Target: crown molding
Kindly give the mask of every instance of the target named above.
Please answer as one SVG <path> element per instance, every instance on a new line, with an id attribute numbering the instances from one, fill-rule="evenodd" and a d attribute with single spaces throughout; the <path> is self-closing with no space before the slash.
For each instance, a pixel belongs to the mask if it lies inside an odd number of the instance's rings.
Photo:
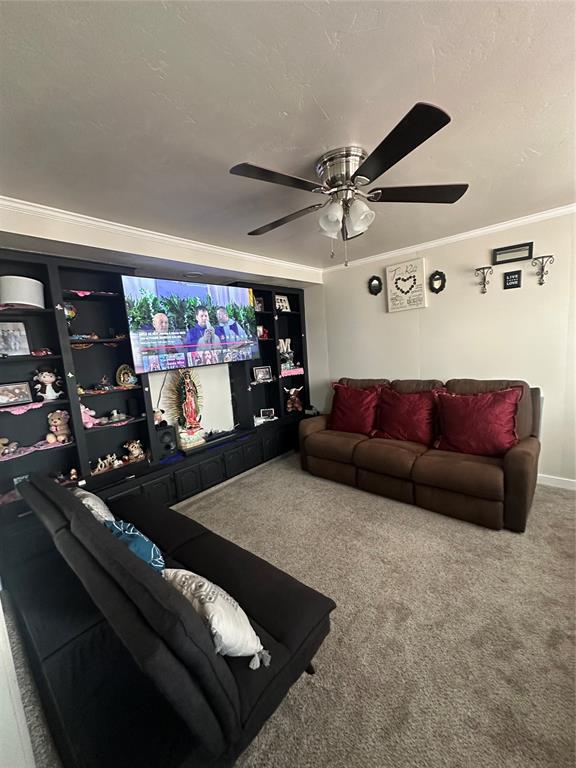
<path id="1" fill-rule="evenodd" d="M 134 241 L 135 248 L 130 252 L 143 254 L 136 246 L 137 242 L 187 252 L 188 257 L 196 257 L 200 266 L 219 267 L 218 259 L 239 262 L 238 269 L 248 272 L 255 269 L 257 273 L 278 276 L 279 270 L 285 273 L 283 277 L 315 283 L 323 283 L 323 270 L 320 268 L 237 250 L 97 218 L 65 210 L 0 195 L 0 230 L 72 242 L 76 241 L 56 234 L 55 227 L 67 227 L 92 231 L 108 238 L 119 237 Z M 23 217 L 45 223 L 46 234 L 29 231 L 19 231 L 6 224 L 8 215 Z M 102 245 L 98 242 L 91 243 L 85 242 L 85 245 L 121 251 L 125 248 Z M 165 258 L 166 253 L 156 252 L 155 256 Z M 222 268 L 231 268 L 228 264 Z"/>
<path id="2" fill-rule="evenodd" d="M 323 274 L 349 269 L 378 261 L 409 256 L 416 252 L 427 250 L 438 247 L 442 247 L 465 240 L 524 225 L 564 216 L 576 213 L 576 203 L 540 212 L 523 217 L 464 232 L 439 239 L 425 242 L 355 260 L 349 261 L 348 268 L 341 264 L 324 268 Z"/>

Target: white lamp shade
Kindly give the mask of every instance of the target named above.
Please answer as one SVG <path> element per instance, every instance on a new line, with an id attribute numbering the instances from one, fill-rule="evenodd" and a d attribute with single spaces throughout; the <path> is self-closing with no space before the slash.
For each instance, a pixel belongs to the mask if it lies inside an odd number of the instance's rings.
<path id="1" fill-rule="evenodd" d="M 31 307 L 45 309 L 44 296 L 44 286 L 40 281 L 26 277 L 10 275 L 2 275 L 0 278 L 0 307 L 4 306 L 11 307 Z"/>
<path id="2" fill-rule="evenodd" d="M 361 200 L 355 199 L 350 206 L 346 220 L 346 227 L 349 234 L 354 235 L 360 234 L 366 231 L 375 219 L 375 213 Z"/>
<path id="3" fill-rule="evenodd" d="M 319 219 L 319 223 L 323 234 L 336 240 L 341 229 L 344 214 L 343 207 L 341 202 L 331 202 L 321 215 Z"/>

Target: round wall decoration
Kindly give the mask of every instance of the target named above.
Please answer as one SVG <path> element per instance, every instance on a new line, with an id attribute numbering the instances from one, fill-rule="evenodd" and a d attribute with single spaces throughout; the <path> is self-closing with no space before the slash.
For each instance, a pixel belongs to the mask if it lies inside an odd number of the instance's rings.
<path id="1" fill-rule="evenodd" d="M 444 272 L 440 271 L 435 271 L 430 275 L 429 280 L 429 288 L 431 292 L 437 294 L 441 292 L 445 289 L 446 283 L 446 276 Z"/>
<path id="2" fill-rule="evenodd" d="M 375 296 L 382 292 L 382 279 L 378 276 L 374 275 L 368 279 L 368 289 L 370 294 Z"/>

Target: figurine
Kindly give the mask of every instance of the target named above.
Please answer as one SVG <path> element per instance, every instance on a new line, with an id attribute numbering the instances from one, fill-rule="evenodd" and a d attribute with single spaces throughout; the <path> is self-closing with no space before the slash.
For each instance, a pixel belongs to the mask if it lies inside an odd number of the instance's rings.
<path id="1" fill-rule="evenodd" d="M 73 467 L 70 471 L 69 476 L 69 480 L 72 482 L 77 482 L 78 480 L 78 471 L 74 468 Z"/>
<path id="2" fill-rule="evenodd" d="M 140 440 L 132 440 L 127 442 L 122 446 L 128 451 L 127 455 L 123 457 L 123 461 L 127 463 L 139 461 L 145 458 L 145 454 Z"/>
<path id="3" fill-rule="evenodd" d="M 51 443 L 67 443 L 71 441 L 71 432 L 68 424 L 70 416 L 68 412 L 64 410 L 58 410 L 50 413 L 47 417 L 50 431 L 46 436 L 46 442 Z"/>
<path id="4" fill-rule="evenodd" d="M 36 391 L 36 399 L 44 401 L 55 400 L 61 397 L 64 393 L 63 386 L 63 382 L 56 370 L 48 366 L 39 366 L 36 370 L 34 379 L 37 383 L 33 386 Z"/>
<path id="5" fill-rule="evenodd" d="M 107 418 L 107 422 L 111 423 L 129 420 L 130 418 L 128 415 L 122 412 L 117 409 L 113 409 L 110 414 Z"/>
<path id="6" fill-rule="evenodd" d="M 110 380 L 107 375 L 103 375 L 99 383 L 92 388 L 96 391 L 104 391 L 108 390 L 113 389 L 112 385 L 110 384 Z"/>
<path id="7" fill-rule="evenodd" d="M 295 411 L 300 412 L 304 409 L 298 393 L 303 389 L 303 385 L 302 387 L 289 389 L 284 386 L 284 391 L 289 394 L 286 405 L 286 409 L 288 413 Z"/>
<path id="8" fill-rule="evenodd" d="M 165 411 L 159 408 L 153 411 L 153 418 L 154 426 L 158 426 L 160 427 L 167 426 L 167 421 L 163 418 Z"/>
<path id="9" fill-rule="evenodd" d="M 138 380 L 132 368 L 128 364 L 123 364 L 117 369 L 116 374 L 116 382 L 118 386 L 128 387 L 129 386 L 135 386 Z"/>
<path id="10" fill-rule="evenodd" d="M 37 350 L 34 350 L 31 352 L 32 356 L 49 356 L 54 354 L 53 351 L 49 348 L 41 348 Z"/>
<path id="11" fill-rule="evenodd" d="M 15 453 L 19 447 L 19 443 L 15 441 L 10 441 L 9 438 L 1 437 L 0 440 L 0 456 L 10 455 Z"/>
<path id="12" fill-rule="evenodd" d="M 289 370 L 295 368 L 294 359 L 294 352 L 291 348 L 291 338 L 279 339 L 279 344 L 278 346 L 281 363 L 281 370 Z"/>
<path id="13" fill-rule="evenodd" d="M 100 424 L 101 420 L 95 416 L 95 411 L 89 408 L 83 404 L 80 404 L 81 414 L 83 424 L 85 428 L 89 429 Z"/>
<path id="14" fill-rule="evenodd" d="M 92 474 L 96 474 L 101 473 L 107 470 L 108 468 L 107 464 L 105 460 L 99 457 L 97 460 L 97 464 L 96 468 L 92 471 Z"/>
<path id="15" fill-rule="evenodd" d="M 77 387 L 77 394 L 80 396 L 85 394 L 85 390 L 83 386 L 78 384 Z"/>

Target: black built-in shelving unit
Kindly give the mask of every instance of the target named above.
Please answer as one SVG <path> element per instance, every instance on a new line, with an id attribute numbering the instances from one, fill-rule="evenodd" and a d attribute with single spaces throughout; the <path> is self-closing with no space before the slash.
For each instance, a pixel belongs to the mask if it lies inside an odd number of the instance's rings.
<path id="1" fill-rule="evenodd" d="M 134 273 L 131 269 L 23 252 L 0 250 L 0 274 L 20 275 L 40 280 L 45 286 L 46 310 L 24 309 L 0 311 L 0 322 L 24 322 L 31 350 L 49 348 L 54 354 L 40 357 L 29 355 L 0 359 L 0 383 L 31 382 L 37 366 L 47 364 L 55 368 L 64 380 L 65 392 L 62 398 L 17 416 L 0 409 L 0 435 L 29 446 L 43 439 L 48 431 L 47 413 L 62 407 L 69 412 L 73 442 L 61 448 L 39 451 L 0 463 L 0 498 L 14 487 L 12 478 L 38 471 L 55 476 L 75 468 L 83 485 L 107 498 L 136 492 L 171 504 L 198 493 L 297 446 L 297 430 L 302 414 L 287 413 L 285 387 L 303 387 L 300 396 L 305 408 L 309 403 L 303 290 L 237 283 L 254 289 L 254 295 L 264 300 L 264 311 L 256 314 L 258 324 L 268 328 L 269 339 L 259 341 L 260 359 L 228 364 L 236 429 L 232 433 L 202 445 L 190 453 L 165 457 L 156 436 L 148 375 L 140 374 L 137 388 L 126 390 L 109 390 L 101 394 L 78 394 L 78 385 L 87 388 L 99 382 L 105 374 L 114 386 L 116 368 L 125 363 L 134 367 L 128 339 L 111 346 L 107 340 L 129 333 L 123 297 L 121 275 Z M 98 457 L 113 453 L 124 455 L 123 444 L 130 439 L 140 439 L 149 459 L 96 475 L 91 474 Z M 80 403 L 96 411 L 98 417 L 116 408 L 134 418 L 127 425 L 83 428 Z M 301 362 L 305 374 L 282 379 L 277 339 L 290 337 L 295 361 Z M 0 526 L 27 512 L 23 501 L 0 505 Z M 101 338 L 86 349 L 75 348 L 71 335 L 95 332 Z M 253 367 L 269 364 L 275 380 L 255 385 Z M 272 407 L 278 419 L 256 426 L 253 417 Z M 289 297 L 291 312 L 276 311 L 276 293 Z M 76 307 L 76 316 L 68 323 L 64 309 L 65 301 Z M 75 291 L 91 291 L 89 296 L 78 295 Z"/>

